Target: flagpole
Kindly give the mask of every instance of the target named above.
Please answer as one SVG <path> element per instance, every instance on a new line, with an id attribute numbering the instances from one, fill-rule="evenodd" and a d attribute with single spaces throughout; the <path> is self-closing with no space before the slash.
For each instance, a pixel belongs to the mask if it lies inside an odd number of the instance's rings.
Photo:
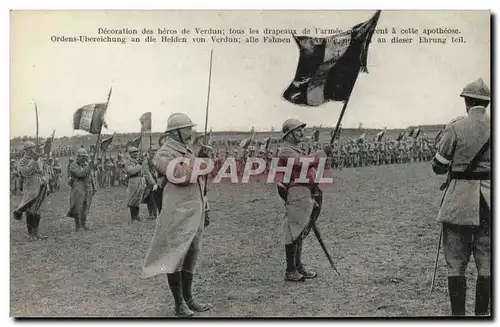
<path id="1" fill-rule="evenodd" d="M 206 146 L 207 140 L 207 128 L 208 122 L 209 104 L 211 83 L 212 63 L 213 53 L 213 49 L 211 49 L 210 58 L 209 78 L 208 89 L 207 100 L 206 111 L 206 115 L 204 129 L 204 142 L 203 142 Z"/>
<path id="2" fill-rule="evenodd" d="M 36 117 L 36 150 L 38 154 L 40 152 L 39 145 L 39 119 L 38 114 L 37 105 L 34 99 L 33 101 L 35 109 Z"/>
<path id="3" fill-rule="evenodd" d="M 94 164 L 97 152 L 99 151 L 99 146 L 102 129 L 102 126 L 104 122 L 102 122 L 101 126 L 100 126 L 98 135 L 97 137 L 95 150 L 93 154 L 92 160 L 92 164 Z M 112 92 L 112 87 L 111 87 L 109 92 L 106 104 L 106 110 L 107 110 Z"/>
<path id="4" fill-rule="evenodd" d="M 357 76 L 359 75 L 359 70 L 350 92 L 348 97 L 343 106 L 339 117 L 335 128 L 334 133 L 331 138 L 330 143 L 332 146 L 333 144 L 337 134 L 344 115 L 349 101 L 353 91 L 355 85 L 357 80 Z"/>

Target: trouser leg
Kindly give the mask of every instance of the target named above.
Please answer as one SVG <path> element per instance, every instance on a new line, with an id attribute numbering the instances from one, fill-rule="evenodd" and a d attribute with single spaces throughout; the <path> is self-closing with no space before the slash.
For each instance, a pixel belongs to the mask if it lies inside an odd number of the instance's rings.
<path id="1" fill-rule="evenodd" d="M 443 249 L 448 269 L 448 285 L 452 315 L 457 316 L 461 316 L 465 315 L 466 292 L 466 283 L 465 272 L 472 250 L 473 228 L 469 226 L 462 226 L 444 223 L 443 226 Z"/>
<path id="2" fill-rule="evenodd" d="M 475 230 L 474 237 L 474 247 L 473 252 L 478 274 L 476 285 L 475 308 L 475 314 L 479 316 L 489 315 L 489 308 L 491 293 L 491 241 L 491 213 L 487 204 L 482 195 L 481 194 L 480 203 L 480 226 Z"/>
<path id="3" fill-rule="evenodd" d="M 167 275 L 168 284 L 175 302 L 175 313 L 177 316 L 184 317 L 193 316 L 194 312 L 190 310 L 186 303 L 184 299 L 182 287 L 182 279 L 181 272 L 179 271 Z"/>

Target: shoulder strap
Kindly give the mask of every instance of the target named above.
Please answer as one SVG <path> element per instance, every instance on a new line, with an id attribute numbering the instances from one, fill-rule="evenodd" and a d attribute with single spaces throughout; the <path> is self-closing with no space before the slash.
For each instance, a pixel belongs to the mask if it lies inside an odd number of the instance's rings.
<path id="1" fill-rule="evenodd" d="M 473 158 L 466 168 L 464 172 L 469 173 L 467 172 L 472 172 L 477 166 L 481 157 L 486 151 L 489 148 L 490 144 L 490 138 L 488 138 L 487 142 L 483 145 L 479 151 Z"/>

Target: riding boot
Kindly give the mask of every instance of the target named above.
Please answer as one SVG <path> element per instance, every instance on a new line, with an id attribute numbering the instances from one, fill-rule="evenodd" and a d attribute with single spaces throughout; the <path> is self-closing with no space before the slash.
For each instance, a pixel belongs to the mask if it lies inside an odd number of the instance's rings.
<path id="1" fill-rule="evenodd" d="M 86 231 L 90 231 L 90 229 L 87 225 L 86 227 L 86 222 L 87 218 L 86 213 L 83 213 L 80 220 L 81 221 L 80 224 L 83 230 Z"/>
<path id="2" fill-rule="evenodd" d="M 475 316 L 485 316 L 489 315 L 490 292 L 491 292 L 490 276 L 483 276 L 479 275 L 477 278 L 476 288 L 475 305 Z"/>
<path id="3" fill-rule="evenodd" d="M 297 240 L 296 243 L 297 243 L 297 247 L 296 260 L 295 259 L 297 271 L 307 279 L 311 279 L 316 277 L 317 273 L 314 271 L 307 270 L 303 264 L 301 260 L 302 250 L 302 246 L 303 240 Z"/>
<path id="4" fill-rule="evenodd" d="M 80 219 L 78 218 L 74 218 L 75 224 L 75 232 L 78 232 L 80 229 Z"/>
<path id="5" fill-rule="evenodd" d="M 30 213 L 26 212 L 26 220 L 28 232 L 28 237 L 29 241 L 32 241 L 36 239 L 33 235 L 33 215 Z"/>
<path id="6" fill-rule="evenodd" d="M 202 312 L 210 310 L 212 307 L 212 305 L 208 303 L 206 304 L 197 302 L 194 298 L 192 294 L 192 290 L 193 274 L 186 271 L 182 271 L 182 284 L 183 296 L 189 308 L 190 309 L 196 312 Z"/>
<path id="7" fill-rule="evenodd" d="M 465 316 L 465 311 L 466 289 L 466 281 L 465 276 L 448 276 L 448 285 L 451 307 L 453 317 L 454 316 Z"/>
<path id="8" fill-rule="evenodd" d="M 141 221 L 141 218 L 139 217 L 140 209 L 139 207 L 135 207 L 133 208 L 135 220 L 138 222 Z"/>
<path id="9" fill-rule="evenodd" d="M 287 266 L 285 276 L 285 281 L 301 282 L 305 281 L 305 279 L 297 270 L 295 263 L 295 258 L 297 251 L 297 245 L 294 241 L 292 244 L 286 244 L 285 246 L 286 258 Z"/>
<path id="10" fill-rule="evenodd" d="M 41 217 L 40 214 L 34 214 L 33 217 L 33 236 L 37 239 L 46 239 L 49 237 L 41 233 L 39 233 L 39 226 Z"/>
<path id="11" fill-rule="evenodd" d="M 175 305 L 175 312 L 176 316 L 183 317 L 189 317 L 194 315 L 194 313 L 188 306 L 185 301 L 183 296 L 182 285 L 182 278 L 180 272 L 176 272 L 172 274 L 167 274 L 168 283 L 174 299 Z"/>
<path id="12" fill-rule="evenodd" d="M 148 219 L 149 219 L 153 220 L 157 218 L 157 209 L 155 204 L 153 200 L 147 203 L 147 204 L 149 215 Z"/>
<path id="13" fill-rule="evenodd" d="M 131 218 L 131 223 L 134 223 L 138 220 L 137 219 L 135 215 L 135 207 L 129 207 Z"/>

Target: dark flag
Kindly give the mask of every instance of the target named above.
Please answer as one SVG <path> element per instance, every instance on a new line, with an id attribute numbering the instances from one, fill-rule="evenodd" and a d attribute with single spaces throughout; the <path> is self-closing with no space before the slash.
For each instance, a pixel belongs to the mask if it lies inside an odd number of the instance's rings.
<path id="1" fill-rule="evenodd" d="M 319 130 L 315 130 L 313 133 L 313 138 L 314 142 L 319 142 L 319 136 L 320 132 Z"/>
<path id="2" fill-rule="evenodd" d="M 406 132 L 400 132 L 396 139 L 396 141 L 401 141 L 405 133 Z"/>
<path id="3" fill-rule="evenodd" d="M 440 130 L 437 134 L 435 138 L 435 144 L 436 144 L 438 143 L 443 132 L 443 130 Z"/>
<path id="4" fill-rule="evenodd" d="M 127 142 L 126 146 L 127 148 L 134 147 L 139 148 L 141 140 L 141 136 L 138 136 L 138 137 L 132 140 Z"/>
<path id="5" fill-rule="evenodd" d="M 102 126 L 107 127 L 104 121 L 104 115 L 106 111 L 107 107 L 107 103 L 99 103 L 95 104 L 90 104 L 80 108 L 75 112 L 73 122 L 73 126 L 74 130 L 83 130 L 88 132 L 92 134 L 99 134 Z"/>
<path id="6" fill-rule="evenodd" d="M 367 59 L 369 45 L 380 15 L 378 10 L 370 20 L 356 25 L 350 31 L 324 38 L 303 36 L 293 36 L 300 50 L 300 56 L 294 80 L 282 95 L 286 100 L 295 104 L 307 106 L 318 106 L 328 101 L 347 101 L 360 71 L 367 73 Z"/>
<path id="7" fill-rule="evenodd" d="M 112 136 L 101 141 L 101 152 L 105 152 L 107 149 L 111 144 L 113 140 L 115 134 L 112 135 Z"/>

